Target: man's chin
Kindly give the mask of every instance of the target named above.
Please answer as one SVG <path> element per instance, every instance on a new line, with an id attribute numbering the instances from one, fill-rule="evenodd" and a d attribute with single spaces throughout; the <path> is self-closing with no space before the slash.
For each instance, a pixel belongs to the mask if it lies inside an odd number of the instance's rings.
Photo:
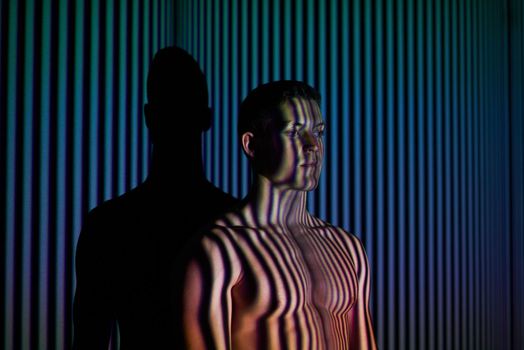
<path id="1" fill-rule="evenodd" d="M 316 180 L 309 180 L 303 187 L 303 191 L 310 192 L 315 190 L 318 186 L 318 181 Z"/>

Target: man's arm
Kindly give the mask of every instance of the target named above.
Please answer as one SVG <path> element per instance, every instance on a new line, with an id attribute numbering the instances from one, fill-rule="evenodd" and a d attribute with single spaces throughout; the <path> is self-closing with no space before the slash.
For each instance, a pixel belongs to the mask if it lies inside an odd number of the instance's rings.
<path id="1" fill-rule="evenodd" d="M 240 271 L 240 266 L 236 257 L 234 247 L 224 231 L 216 230 L 210 234 L 206 234 L 190 252 L 190 257 L 186 265 L 183 289 L 183 302 L 182 311 L 184 338 L 188 349 L 212 349 L 223 350 L 232 348 L 231 340 L 232 308 L 233 304 L 232 297 L 232 289 L 239 279 Z"/>
<path id="2" fill-rule="evenodd" d="M 103 251 L 107 250 L 107 242 L 103 242 L 96 237 L 100 235 L 96 228 L 97 217 L 90 214 L 87 219 L 85 225 L 80 234 L 76 254 L 76 271 L 77 283 L 75 294 L 73 310 L 74 336 L 73 349 L 108 349 L 113 320 L 109 294 L 108 277 L 107 254 Z"/>
<path id="3" fill-rule="evenodd" d="M 351 333 L 352 344 L 351 349 L 377 349 L 376 344 L 369 306 L 370 290 L 370 273 L 367 256 L 364 248 L 360 240 L 355 236 L 350 234 L 350 252 L 356 265 L 358 281 L 358 292 L 356 304 L 352 310 L 351 318 L 352 322 L 351 327 L 352 335 Z"/>

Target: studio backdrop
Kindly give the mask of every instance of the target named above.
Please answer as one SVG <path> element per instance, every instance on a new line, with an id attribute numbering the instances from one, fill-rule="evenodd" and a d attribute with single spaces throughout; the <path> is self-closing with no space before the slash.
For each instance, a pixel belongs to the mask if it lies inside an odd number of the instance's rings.
<path id="1" fill-rule="evenodd" d="M 524 261 L 523 190 L 524 139 L 523 118 L 523 4 L 521 0 L 424 0 L 280 1 L 202 0 L 177 2 L 176 41 L 198 58 L 208 78 L 216 121 L 206 140 L 206 166 L 210 178 L 225 190 L 238 195 L 244 194 L 249 181 L 245 159 L 241 153 L 235 130 L 239 101 L 258 84 L 278 79 L 301 79 L 318 88 L 322 96 L 321 110 L 326 121 L 324 168 L 319 188 L 310 198 L 310 211 L 360 237 L 366 248 L 372 272 L 371 306 L 379 349 L 524 349 L 523 300 Z"/>
<path id="2" fill-rule="evenodd" d="M 0 236 L 1 240 L 0 261 L 0 342 L 1 349 L 70 349 L 72 342 L 72 306 L 75 284 L 74 255 L 82 221 L 90 208 L 137 185 L 147 174 L 149 158 L 149 142 L 143 116 L 143 104 L 146 98 L 146 78 L 150 60 L 157 49 L 174 43 L 174 1 L 123 0 L 119 1 L 105 0 L 1 0 L 0 5 Z"/>
<path id="3" fill-rule="evenodd" d="M 0 338 L 4 349 L 68 349 L 72 339 L 72 300 L 75 286 L 74 255 L 81 224 L 88 209 L 135 186 L 147 176 L 150 148 L 143 117 L 147 68 L 154 53 L 163 46 L 178 44 L 196 57 L 208 79 L 214 123 L 204 139 L 204 164 L 210 181 L 239 198 L 249 187 L 248 167 L 235 134 L 239 103 L 256 85 L 276 79 L 299 79 L 316 87 L 322 95 L 321 109 L 327 124 L 325 160 L 319 188 L 310 195 L 309 210 L 359 236 L 365 245 L 372 271 L 371 308 L 379 349 L 519 349 L 524 347 L 524 202 L 524 70 L 524 7 L 521 0 L 181 0 L 177 1 L 115 0 L 3 0 L 0 4 L 0 276 Z"/>

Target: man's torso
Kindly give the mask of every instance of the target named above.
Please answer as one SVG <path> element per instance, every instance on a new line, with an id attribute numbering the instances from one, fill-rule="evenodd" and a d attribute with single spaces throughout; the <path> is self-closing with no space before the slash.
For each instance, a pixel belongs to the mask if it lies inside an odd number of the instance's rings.
<path id="1" fill-rule="evenodd" d="M 240 227 L 229 228 L 235 241 L 235 250 L 241 265 L 242 276 L 232 289 L 233 309 L 232 339 L 234 348 L 238 349 L 259 347 L 276 349 L 281 348 L 294 348 L 337 349 L 348 348 L 350 332 L 350 311 L 356 300 L 358 287 L 357 274 L 354 259 L 351 255 L 351 242 L 349 234 L 338 228 L 326 224 L 318 220 L 318 226 L 286 229 L 271 227 L 260 229 L 252 229 Z"/>

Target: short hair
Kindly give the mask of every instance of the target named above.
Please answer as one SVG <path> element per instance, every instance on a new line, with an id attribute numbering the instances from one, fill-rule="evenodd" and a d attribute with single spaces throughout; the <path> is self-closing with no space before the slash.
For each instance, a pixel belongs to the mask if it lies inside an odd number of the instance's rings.
<path id="1" fill-rule="evenodd" d="M 150 65 L 147 80 L 147 97 L 149 103 L 158 104 L 166 104 L 183 103 L 186 105 L 203 105 L 208 106 L 208 88 L 206 79 L 199 65 L 193 57 L 187 51 L 175 46 L 161 48 L 155 55 Z"/>
<path id="2" fill-rule="evenodd" d="M 280 112 L 280 108 L 283 103 L 294 98 L 301 98 L 315 100 L 320 106 L 320 94 L 316 89 L 302 81 L 290 80 L 280 80 L 261 85 L 251 91 L 241 104 L 239 114 L 237 131 L 240 138 L 246 132 L 250 131 L 254 133 L 265 133 L 270 122 L 276 114 Z"/>

